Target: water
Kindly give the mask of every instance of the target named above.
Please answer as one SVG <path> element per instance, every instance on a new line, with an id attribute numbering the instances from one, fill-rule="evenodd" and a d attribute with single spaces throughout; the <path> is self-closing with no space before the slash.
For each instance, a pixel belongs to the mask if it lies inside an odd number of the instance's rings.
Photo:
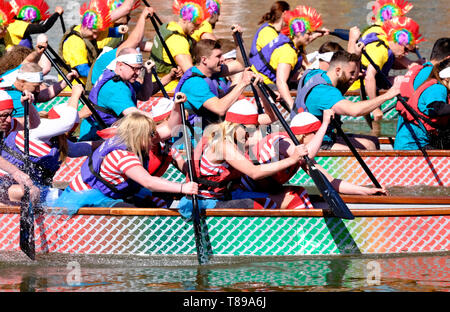
<path id="1" fill-rule="evenodd" d="M 10 291 L 15 292 L 88 292 L 133 291 L 137 292 L 210 291 L 258 291 L 262 292 L 285 291 L 329 292 L 334 291 L 393 292 L 403 291 L 450 292 L 449 254 L 388 257 L 291 258 L 214 258 L 215 263 L 202 267 L 197 266 L 195 257 L 142 258 L 138 257 L 48 255 L 39 255 L 37 262 L 31 262 L 20 252 L 6 253 L 0 252 L 0 292 Z M 221 16 L 215 31 L 218 37 L 231 39 L 230 25 L 239 23 L 244 29 L 243 39 L 248 50 L 259 19 L 270 7 L 273 1 L 261 0 L 224 0 Z M 416 1 L 409 15 L 420 24 L 421 33 L 429 40 L 419 45 L 422 56 L 429 57 L 434 40 L 448 35 L 449 10 L 448 1 L 443 0 L 427 1 Z M 314 6 L 322 15 L 324 26 L 330 29 L 350 27 L 356 25 L 364 29 L 369 14 L 368 1 L 352 0 L 319 1 L 315 0 L 302 0 L 302 4 Z M 57 3 L 65 8 L 64 17 L 67 29 L 72 25 L 79 23 L 79 5 L 84 1 L 48 0 L 52 12 Z M 165 22 L 173 19 L 171 8 L 172 1 L 149 1 L 155 7 L 160 18 Z M 50 45 L 57 49 L 62 32 L 58 21 L 48 33 Z M 317 39 L 307 48 L 307 52 L 314 51 L 326 40 L 336 41 L 345 47 L 346 43 L 334 37 Z M 395 135 L 395 125 L 386 124 L 381 130 L 385 136 Z M 151 41 L 155 34 L 149 22 L 145 38 Z M 355 129 L 348 125 L 350 131 L 364 133 L 369 129 Z M 131 21 L 131 27 L 136 20 L 139 9 Z M 293 8 L 299 1 L 288 1 Z"/>

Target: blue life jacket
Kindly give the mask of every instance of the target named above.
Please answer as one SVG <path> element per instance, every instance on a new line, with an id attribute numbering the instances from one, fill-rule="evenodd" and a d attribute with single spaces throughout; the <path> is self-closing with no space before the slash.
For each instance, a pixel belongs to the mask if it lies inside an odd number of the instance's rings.
<path id="1" fill-rule="evenodd" d="M 306 104 L 307 99 L 313 88 L 319 85 L 329 85 L 329 83 L 323 78 L 321 74 L 317 74 L 312 76 L 305 84 L 304 79 L 306 75 L 310 70 L 306 70 L 300 81 L 298 86 L 296 99 L 292 110 L 290 115 L 291 119 L 300 112 L 304 111 L 308 112 Z"/>
<path id="2" fill-rule="evenodd" d="M 119 76 L 115 72 L 108 69 L 105 69 L 93 87 L 89 94 L 89 99 L 92 103 L 97 112 L 106 125 L 110 126 L 116 121 L 123 116 L 122 114 L 118 115 L 112 110 L 108 108 L 104 107 L 98 105 L 98 97 L 100 90 L 108 81 L 112 80 L 117 83 L 125 83 L 130 90 L 131 90 L 133 102 L 137 105 L 136 93 L 131 83 L 121 80 Z M 91 116 L 89 116 L 90 121 L 94 123 L 94 118 Z"/>
<path id="3" fill-rule="evenodd" d="M 130 179 L 127 179 L 123 182 L 117 185 L 114 185 L 107 181 L 99 174 L 101 165 L 105 157 L 110 153 L 116 150 L 127 150 L 126 145 L 118 142 L 117 137 L 112 138 L 107 140 L 98 148 L 94 152 L 91 156 L 86 159 L 81 168 L 81 175 L 83 182 L 91 187 L 100 191 L 107 196 L 114 199 L 125 199 L 132 196 L 138 192 L 141 187 L 139 184 Z M 144 167 L 148 169 L 148 157 L 144 162 Z"/>
<path id="4" fill-rule="evenodd" d="M 174 94 L 180 91 L 184 83 L 189 79 L 195 77 L 199 77 L 203 79 L 208 85 L 210 90 L 216 97 L 221 98 L 226 95 L 228 91 L 230 86 L 230 82 L 220 79 L 211 78 L 192 71 L 193 67 L 192 67 L 186 71 L 181 78 L 175 89 Z M 219 122 L 222 120 L 220 116 L 203 107 L 203 106 L 198 109 L 191 105 L 191 109 L 188 109 L 189 113 L 188 120 L 190 125 L 193 126 L 198 122 L 202 121 L 202 127 L 203 129 L 210 124 Z"/>
<path id="5" fill-rule="evenodd" d="M 276 71 L 270 64 L 270 60 L 274 50 L 286 44 L 290 44 L 293 49 L 297 51 L 295 47 L 290 38 L 283 34 L 280 34 L 274 39 L 258 51 L 256 44 L 259 34 L 262 29 L 266 27 L 272 27 L 268 23 L 264 23 L 257 31 L 254 37 L 251 48 L 249 58 L 250 63 L 254 66 L 259 73 L 263 74 L 268 77 L 271 81 L 276 82 Z M 295 68 L 290 73 L 295 73 L 301 67 L 302 63 L 302 57 L 299 53 L 297 62 Z"/>
<path id="6" fill-rule="evenodd" d="M 38 157 L 30 155 L 29 160 L 30 167 L 29 170 L 29 176 L 33 182 L 42 185 L 51 185 L 54 176 L 60 167 L 61 163 L 59 159 L 60 153 L 57 142 L 52 142 L 50 153 L 44 156 Z M 15 140 L 18 132 L 14 131 L 8 135 L 4 142 L 0 143 L 1 147 L 1 156 L 14 165 L 22 171 L 25 171 L 25 154 L 16 146 Z"/>
<path id="7" fill-rule="evenodd" d="M 386 76 L 388 76 L 389 72 L 391 69 L 394 63 L 395 59 L 395 57 L 391 49 L 386 45 L 384 41 L 379 38 L 377 33 L 372 32 L 361 38 L 359 41 L 364 43 L 366 47 L 370 43 L 378 42 L 377 46 L 383 45 L 388 51 L 388 59 L 387 61 L 380 70 Z M 376 75 L 376 79 L 378 88 L 387 88 L 390 86 L 387 86 L 383 79 L 382 79 L 378 73 Z M 364 69 L 366 69 L 366 67 L 362 65 L 360 66 Z"/>

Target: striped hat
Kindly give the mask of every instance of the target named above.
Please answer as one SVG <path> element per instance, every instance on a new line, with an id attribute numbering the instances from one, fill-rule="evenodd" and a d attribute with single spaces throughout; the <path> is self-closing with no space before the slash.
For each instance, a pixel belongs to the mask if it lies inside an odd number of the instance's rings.
<path id="1" fill-rule="evenodd" d="M 0 90 L 0 111 L 10 109 L 14 109 L 13 101 L 11 97 L 6 91 L 2 90 Z"/>
<path id="2" fill-rule="evenodd" d="M 291 129 L 295 135 L 308 134 L 314 132 L 315 132 L 321 127 L 321 123 L 319 119 L 310 113 L 308 112 L 302 112 L 298 114 L 292 119 L 292 120 L 290 125 Z"/>
<path id="3" fill-rule="evenodd" d="M 256 107 L 252 103 L 247 100 L 239 100 L 232 105 L 226 113 L 225 120 L 230 122 L 249 125 L 253 124 L 254 125 L 258 125 L 258 113 Z"/>
<path id="4" fill-rule="evenodd" d="M 163 120 L 170 115 L 172 111 L 174 106 L 174 102 L 171 100 L 166 98 L 162 98 L 153 106 L 151 111 L 153 119 L 156 123 Z"/>

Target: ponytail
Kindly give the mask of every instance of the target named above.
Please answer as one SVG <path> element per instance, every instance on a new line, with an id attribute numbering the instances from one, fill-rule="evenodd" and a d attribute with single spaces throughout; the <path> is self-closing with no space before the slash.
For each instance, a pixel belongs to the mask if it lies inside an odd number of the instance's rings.
<path id="1" fill-rule="evenodd" d="M 258 25 L 262 24 L 266 22 L 273 23 L 280 19 L 284 11 L 288 11 L 290 8 L 290 4 L 284 1 L 276 1 L 272 6 L 269 12 L 265 13 L 262 17 L 258 24 Z"/>

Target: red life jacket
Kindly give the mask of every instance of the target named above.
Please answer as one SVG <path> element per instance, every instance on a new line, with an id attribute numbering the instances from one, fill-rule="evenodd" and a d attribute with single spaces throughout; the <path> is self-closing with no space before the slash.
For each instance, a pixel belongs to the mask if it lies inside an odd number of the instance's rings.
<path id="1" fill-rule="evenodd" d="M 438 83 L 434 78 L 425 82 L 416 90 L 414 90 L 414 81 L 420 71 L 425 66 L 419 65 L 415 65 L 405 76 L 405 78 L 400 87 L 400 95 L 407 99 L 407 104 L 416 112 L 419 117 L 421 122 L 428 132 L 432 133 L 436 132 L 437 128 L 441 126 L 446 126 L 450 120 L 450 116 L 433 118 L 425 114 L 419 110 L 418 105 L 420 97 L 427 88 Z M 396 109 L 405 120 L 405 121 L 419 125 L 418 119 L 408 111 L 399 100 L 396 105 Z"/>
<path id="2" fill-rule="evenodd" d="M 271 150 L 275 147 L 273 147 L 279 140 L 284 139 L 289 139 L 289 135 L 285 132 L 280 132 L 276 133 L 272 133 L 266 136 L 259 142 L 251 148 L 251 150 L 255 158 L 260 164 L 269 163 L 278 160 L 273 158 L 279 157 L 281 161 L 281 158 L 279 152 L 275 151 L 275 153 Z M 275 183 L 280 186 L 283 184 L 288 182 L 297 172 L 301 165 L 300 162 L 296 164 L 278 172 L 275 174 L 269 177 L 255 181 L 253 181 L 257 186 L 258 190 L 270 192 L 276 188 L 274 184 Z"/>
<path id="3" fill-rule="evenodd" d="M 166 142 L 163 148 L 160 143 L 159 146 L 156 150 L 153 149 L 149 151 L 149 160 L 148 171 L 152 176 L 161 177 L 166 171 L 169 166 L 172 162 L 173 158 L 169 150 L 171 148 Z"/>
<path id="4" fill-rule="evenodd" d="M 197 145 L 194 151 L 194 161 L 195 173 L 197 178 L 197 182 L 199 187 L 199 195 L 204 197 L 215 198 L 219 198 L 223 197 L 227 195 L 227 191 L 228 185 L 231 181 L 238 179 L 242 174 L 237 170 L 230 166 L 227 167 L 223 166 L 220 168 L 221 172 L 215 175 L 205 175 L 201 173 L 200 166 L 201 160 L 203 156 L 203 153 L 208 145 L 208 137 L 202 137 L 201 141 Z"/>

